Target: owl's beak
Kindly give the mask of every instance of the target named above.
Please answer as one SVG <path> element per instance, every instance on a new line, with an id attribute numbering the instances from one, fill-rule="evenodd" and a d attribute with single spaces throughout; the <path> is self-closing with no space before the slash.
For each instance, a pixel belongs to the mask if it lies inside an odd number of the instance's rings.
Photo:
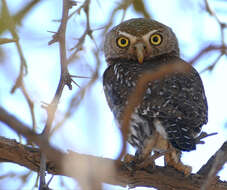
<path id="1" fill-rule="evenodd" d="M 134 48 L 135 46 L 135 48 L 137 59 L 140 64 L 142 64 L 144 59 L 145 49 L 145 45 L 143 43 L 139 42 L 140 43 L 135 44 Z"/>

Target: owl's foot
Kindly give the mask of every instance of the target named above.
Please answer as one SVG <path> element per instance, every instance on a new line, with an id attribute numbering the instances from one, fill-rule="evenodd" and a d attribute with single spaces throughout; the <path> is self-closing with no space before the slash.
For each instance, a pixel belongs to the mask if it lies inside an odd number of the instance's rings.
<path id="1" fill-rule="evenodd" d="M 140 169 L 147 168 L 149 166 L 155 167 L 155 162 L 154 162 L 157 157 L 156 156 L 158 155 L 154 154 L 154 155 L 150 157 L 146 157 L 146 159 L 144 159 L 141 157 L 137 155 L 135 156 L 128 154 L 126 154 L 124 158 L 124 166 L 130 171 L 134 171 Z"/>
<path id="2" fill-rule="evenodd" d="M 191 174 L 192 168 L 191 166 L 185 165 L 180 161 L 180 157 L 179 154 L 176 153 L 176 151 L 171 151 L 173 152 L 169 152 L 165 154 L 165 161 L 166 165 L 174 168 L 179 171 L 184 173 L 185 176 L 189 176 Z"/>
<path id="3" fill-rule="evenodd" d="M 160 157 L 164 155 L 164 153 L 155 152 L 153 155 L 148 157 L 143 161 L 136 166 L 140 169 L 145 168 L 147 168 L 148 166 L 152 166 L 154 169 L 155 165 L 155 160 Z"/>
<path id="4" fill-rule="evenodd" d="M 123 162 L 126 163 L 127 163 L 131 162 L 135 160 L 135 157 L 133 155 L 127 154 L 124 156 L 124 158 Z"/>
<path id="5" fill-rule="evenodd" d="M 164 153 L 160 153 L 156 152 L 151 156 L 147 157 L 144 160 L 143 158 L 138 156 L 139 155 L 134 156 L 130 155 L 129 154 L 125 155 L 124 160 L 124 166 L 131 171 L 137 170 L 140 169 L 144 169 L 148 167 L 153 167 L 154 169 L 155 165 L 155 160 L 160 157 L 164 155 Z"/>
<path id="6" fill-rule="evenodd" d="M 155 164 L 154 159 L 153 159 L 150 157 L 148 158 L 140 163 L 139 162 L 136 166 L 137 169 L 144 169 L 148 167 L 149 166 L 155 167 Z"/>
<path id="7" fill-rule="evenodd" d="M 124 162 L 124 167 L 128 169 L 130 171 L 134 171 L 136 167 L 137 157 L 129 154 L 126 154 L 124 157 L 123 164 Z"/>

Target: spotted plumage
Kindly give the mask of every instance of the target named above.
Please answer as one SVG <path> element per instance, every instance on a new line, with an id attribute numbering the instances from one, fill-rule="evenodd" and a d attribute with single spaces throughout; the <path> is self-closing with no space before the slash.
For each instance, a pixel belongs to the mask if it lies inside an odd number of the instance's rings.
<path id="1" fill-rule="evenodd" d="M 174 72 L 164 77 L 148 83 L 146 91 L 142 101 L 131 116 L 130 127 L 130 131 L 128 135 L 128 142 L 137 148 L 137 154 L 143 154 L 144 150 L 149 150 L 148 154 L 153 150 L 160 152 L 173 150 L 170 159 L 177 163 L 170 164 L 179 170 L 177 165 L 180 159 L 177 155 L 182 151 L 190 151 L 196 148 L 195 137 L 200 133 L 202 125 L 207 124 L 207 103 L 202 82 L 198 73 L 192 66 L 189 72 Z M 120 126 L 122 121 L 124 108 L 128 103 L 128 99 L 135 89 L 138 79 L 143 76 L 143 73 L 149 71 L 154 72 L 158 70 L 160 66 L 168 64 L 176 64 L 183 65 L 188 64 L 179 57 L 179 50 L 177 40 L 174 34 L 170 28 L 154 20 L 142 19 L 131 19 L 113 28 L 106 36 L 104 47 L 105 55 L 108 65 L 103 77 L 104 90 L 109 106 Z M 147 148 L 148 144 L 153 143 L 151 148 Z M 160 137 L 156 139 L 157 133 Z M 171 162 L 168 157 L 167 161 Z"/>

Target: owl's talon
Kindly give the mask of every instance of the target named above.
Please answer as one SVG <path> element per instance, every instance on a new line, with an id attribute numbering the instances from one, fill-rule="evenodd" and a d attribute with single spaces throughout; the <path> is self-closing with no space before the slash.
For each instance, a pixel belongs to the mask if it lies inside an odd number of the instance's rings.
<path id="1" fill-rule="evenodd" d="M 134 166 L 136 166 L 136 162 L 137 158 L 135 156 L 128 154 L 127 153 L 124 157 L 123 164 L 124 162 L 124 167 L 130 171 L 134 171 L 136 167 Z"/>
<path id="2" fill-rule="evenodd" d="M 155 163 L 154 158 L 153 160 L 151 156 L 150 158 L 148 158 L 135 166 L 137 167 L 135 168 L 140 169 L 145 169 L 150 166 L 153 168 L 155 167 Z"/>
<path id="3" fill-rule="evenodd" d="M 139 169 L 148 168 L 146 167 L 150 166 L 154 167 L 155 163 L 154 165 L 154 159 L 153 161 L 152 157 L 146 158 L 148 159 L 143 159 L 142 157 L 138 157 L 138 155 L 132 156 L 134 155 L 126 154 L 124 158 L 124 167 L 125 167 L 130 171 L 134 171 Z"/>
<path id="4" fill-rule="evenodd" d="M 166 153 L 165 156 L 165 161 L 166 165 L 176 169 L 178 171 L 183 173 L 186 177 L 190 175 L 192 171 L 192 167 L 187 165 L 184 165 L 180 160 L 180 154 L 177 154 L 176 151 L 172 151 L 174 152 Z"/>
<path id="5" fill-rule="evenodd" d="M 126 163 L 130 162 L 135 160 L 135 157 L 133 155 L 127 154 L 124 156 L 124 158 L 123 162 Z"/>
<path id="6" fill-rule="evenodd" d="M 190 175 L 192 171 L 192 167 L 187 165 L 184 165 L 184 167 L 183 171 L 186 177 Z"/>
<path id="7" fill-rule="evenodd" d="M 173 168 L 179 172 L 182 172 L 183 173 L 185 177 L 187 177 L 191 174 L 192 170 L 192 167 L 187 165 L 183 165 L 181 162 L 179 165 L 177 164 L 173 166 L 166 166 L 169 167 Z"/>

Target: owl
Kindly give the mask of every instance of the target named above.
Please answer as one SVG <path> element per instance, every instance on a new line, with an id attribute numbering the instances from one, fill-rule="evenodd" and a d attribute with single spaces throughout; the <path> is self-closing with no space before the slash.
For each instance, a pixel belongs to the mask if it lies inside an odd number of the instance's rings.
<path id="1" fill-rule="evenodd" d="M 202 126 L 208 122 L 208 109 L 207 102 L 202 81 L 197 71 L 190 65 L 180 58 L 179 53 L 179 48 L 177 39 L 171 28 L 154 20 L 138 18 L 125 21 L 115 27 L 105 35 L 104 50 L 105 58 L 108 66 L 103 75 L 103 83 L 105 95 L 109 106 L 113 113 L 116 120 L 121 128 L 124 110 L 128 103 L 129 96 L 132 95 L 136 87 L 138 79 L 146 72 L 156 72 L 161 66 L 175 64 L 183 65 L 188 64 L 191 70 L 183 72 L 175 72 L 147 83 L 146 90 L 140 103 L 134 110 L 133 114 L 131 114 L 129 127 L 128 142 L 137 149 L 136 156 L 143 161 L 152 155 L 164 155 L 165 164 L 172 167 L 188 175 L 191 171 L 191 167 L 183 164 L 180 159 L 181 151 L 191 151 L 196 149 L 196 137 L 200 134 Z"/>

